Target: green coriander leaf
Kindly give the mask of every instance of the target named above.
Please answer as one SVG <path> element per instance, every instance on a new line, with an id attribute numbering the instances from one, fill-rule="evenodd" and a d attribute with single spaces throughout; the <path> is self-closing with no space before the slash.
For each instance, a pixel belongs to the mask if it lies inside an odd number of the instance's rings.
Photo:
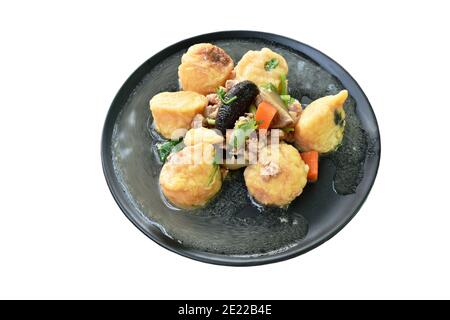
<path id="1" fill-rule="evenodd" d="M 238 128 L 243 130 L 246 131 L 255 131 L 253 130 L 257 129 L 257 123 L 255 119 L 249 119 L 249 120 L 239 125 Z"/>
<path id="2" fill-rule="evenodd" d="M 177 140 L 171 140 L 163 143 L 157 144 L 158 153 L 161 161 L 164 162 L 166 161 L 168 156 L 173 152 L 177 152 L 181 150 L 183 146 L 180 142 L 183 140 L 181 139 Z"/>
<path id="3" fill-rule="evenodd" d="M 252 132 L 256 130 L 258 127 L 259 123 L 258 123 L 253 119 L 249 119 L 249 120 L 245 122 L 238 125 L 233 132 L 232 141 L 234 147 L 236 148 L 240 148 L 244 143 L 246 138 L 250 136 Z"/>

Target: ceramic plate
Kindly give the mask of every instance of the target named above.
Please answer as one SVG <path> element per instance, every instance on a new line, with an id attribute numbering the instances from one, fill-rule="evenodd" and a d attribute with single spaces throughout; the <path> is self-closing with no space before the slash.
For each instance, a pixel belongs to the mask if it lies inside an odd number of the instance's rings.
<path id="1" fill-rule="evenodd" d="M 248 31 L 225 31 L 197 36 L 177 43 L 156 54 L 139 67 L 127 80 L 117 94 L 110 108 L 104 126 L 102 141 L 102 161 L 106 180 L 114 198 L 121 209 L 131 222 L 151 239 L 165 248 L 187 257 L 209 263 L 228 265 L 254 265 L 270 263 L 295 257 L 316 247 L 329 239 L 345 226 L 356 214 L 366 199 L 375 180 L 380 159 L 380 137 L 376 117 L 367 98 L 355 80 L 338 64 L 326 55 L 311 47 L 295 40 L 273 34 Z M 155 151 L 155 145 L 161 139 L 153 130 L 149 102 L 150 98 L 161 91 L 178 91 L 177 69 L 182 55 L 192 44 L 210 42 L 222 47 L 237 63 L 245 52 L 267 47 L 283 55 L 289 64 L 289 83 L 290 93 L 305 105 L 319 97 L 335 93 L 344 88 L 349 91 L 350 97 L 346 102 L 347 123 L 343 144 L 335 154 L 321 158 L 319 168 L 319 181 L 314 184 L 308 184 L 303 193 L 286 209 L 267 209 L 262 212 L 251 202 L 246 190 L 241 170 L 228 175 L 218 196 L 205 208 L 191 212 L 174 209 L 162 199 L 158 183 L 159 173 L 162 165 Z"/>

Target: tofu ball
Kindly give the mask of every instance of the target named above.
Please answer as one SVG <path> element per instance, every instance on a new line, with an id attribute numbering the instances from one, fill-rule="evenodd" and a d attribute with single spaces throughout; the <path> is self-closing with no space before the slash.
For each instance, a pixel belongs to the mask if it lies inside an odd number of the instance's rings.
<path id="1" fill-rule="evenodd" d="M 196 114 L 202 113 L 208 102 L 206 97 L 195 92 L 185 91 L 181 91 L 179 92 L 165 92 L 155 95 L 150 101 L 150 109 L 153 117 L 156 130 L 167 139 L 177 138 L 171 135 L 176 134 L 179 129 L 189 129 Z"/>
<path id="2" fill-rule="evenodd" d="M 323 97 L 312 102 L 302 113 L 295 127 L 295 131 L 294 135 L 297 146 L 303 151 L 309 151 L 313 150 L 323 154 L 333 151 L 341 144 L 343 138 L 345 125 L 345 112 L 343 106 L 348 96 L 347 90 L 343 90 L 336 95 Z"/>
<path id="3" fill-rule="evenodd" d="M 258 86 L 266 85 L 270 83 L 279 89 L 280 83 L 280 78 L 281 74 L 288 75 L 288 65 L 285 59 L 280 55 L 267 48 L 264 48 L 260 51 L 248 51 L 241 59 L 235 68 L 236 79 L 240 81 L 249 80 L 253 82 Z"/>
<path id="4" fill-rule="evenodd" d="M 282 144 L 265 147 L 259 153 L 258 163 L 248 166 L 244 172 L 245 183 L 251 196 L 258 202 L 264 205 L 271 205 L 281 207 L 286 206 L 301 194 L 307 182 L 308 166 L 303 162 L 297 149 L 290 145 L 282 143 Z"/>
<path id="5" fill-rule="evenodd" d="M 219 165 L 214 164 L 215 150 L 211 144 L 198 144 L 186 147 L 177 153 L 171 155 L 161 170 L 159 181 L 162 191 L 168 200 L 176 206 L 186 209 L 191 209 L 203 206 L 215 195 L 218 193 L 222 185 L 222 179 Z"/>
<path id="6" fill-rule="evenodd" d="M 195 128 L 189 130 L 186 134 L 183 141 L 187 146 L 194 145 L 201 143 L 216 144 L 221 144 L 224 140 L 223 136 L 220 133 L 220 131 L 201 127 Z"/>
<path id="7" fill-rule="evenodd" d="M 211 93 L 215 92 L 218 87 L 225 85 L 226 80 L 230 79 L 233 70 L 234 64 L 232 59 L 224 50 L 214 45 L 207 43 L 202 43 L 191 46 L 188 50 L 182 57 L 178 71 L 180 83 L 183 90 L 188 90 L 197 92 L 205 95 Z"/>

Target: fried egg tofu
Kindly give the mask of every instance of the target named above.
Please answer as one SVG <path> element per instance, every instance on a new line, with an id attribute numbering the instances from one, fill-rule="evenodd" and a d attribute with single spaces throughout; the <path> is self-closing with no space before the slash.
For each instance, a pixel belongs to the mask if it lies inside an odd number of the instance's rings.
<path id="1" fill-rule="evenodd" d="M 241 81 L 248 80 L 254 82 L 257 86 L 261 86 L 269 84 L 273 84 L 278 89 L 281 81 L 280 78 L 282 74 L 288 75 L 288 65 L 285 59 L 279 54 L 267 48 L 264 48 L 259 51 L 248 51 L 241 59 L 235 68 L 235 76 L 236 80 Z"/>
<path id="2" fill-rule="evenodd" d="M 214 45 L 207 43 L 202 43 L 191 46 L 186 53 L 182 56 L 181 63 L 178 69 L 180 84 L 183 90 L 194 91 L 204 95 L 215 92 L 219 86 L 224 86 L 226 81 L 231 78 L 231 75 L 234 67 L 234 63 L 230 56 L 222 49 Z"/>
<path id="3" fill-rule="evenodd" d="M 287 205 L 301 194 L 307 182 L 308 167 L 303 161 L 297 149 L 290 145 L 282 143 L 283 144 L 269 146 L 259 151 L 258 162 L 247 167 L 244 172 L 245 183 L 251 196 L 260 204 L 282 207 Z"/>
<path id="4" fill-rule="evenodd" d="M 183 141 L 187 146 L 194 145 L 201 143 L 216 144 L 220 144 L 224 142 L 224 138 L 218 130 L 210 129 L 202 127 L 198 128 L 194 128 L 189 130 L 186 134 Z"/>
<path id="5" fill-rule="evenodd" d="M 150 101 L 150 109 L 153 116 L 155 128 L 161 135 L 168 139 L 177 138 L 173 136 L 181 129 L 189 129 L 196 114 L 202 113 L 208 102 L 207 98 L 204 96 L 195 92 L 187 91 L 181 91 L 179 92 L 165 92 L 157 94 Z"/>
<path id="6" fill-rule="evenodd" d="M 310 103 L 302 113 L 299 120 L 296 125 L 294 134 L 296 145 L 303 151 L 317 151 L 322 154 L 334 151 L 341 143 L 343 138 L 345 126 L 345 112 L 343 107 L 348 95 L 347 90 L 341 90 L 337 95 L 325 96 Z"/>
<path id="7" fill-rule="evenodd" d="M 218 165 L 214 164 L 215 150 L 212 144 L 197 144 L 193 146 L 188 146 L 177 153 L 171 155 L 161 170 L 159 181 L 162 192 L 169 201 L 176 206 L 185 209 L 193 209 L 203 206 L 213 197 L 218 193 L 222 185 L 221 171 Z"/>

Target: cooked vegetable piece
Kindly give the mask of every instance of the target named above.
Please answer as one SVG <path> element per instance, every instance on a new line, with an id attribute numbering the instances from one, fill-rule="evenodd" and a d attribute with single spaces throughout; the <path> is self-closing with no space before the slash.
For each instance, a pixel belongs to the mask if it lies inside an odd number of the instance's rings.
<path id="1" fill-rule="evenodd" d="M 240 148 L 244 143 L 246 138 L 250 136 L 251 133 L 255 131 L 258 127 L 258 122 L 253 119 L 249 119 L 249 120 L 244 122 L 244 123 L 238 125 L 234 130 L 230 140 L 231 144 L 236 148 Z"/>
<path id="2" fill-rule="evenodd" d="M 218 170 L 220 169 L 220 165 L 218 164 L 213 161 L 213 169 L 209 177 L 208 184 L 209 187 L 214 181 L 216 179 Z"/>
<path id="3" fill-rule="evenodd" d="M 265 63 L 265 69 L 266 71 L 270 71 L 274 69 L 278 66 L 279 62 L 277 59 L 273 58 L 271 59 Z"/>
<path id="4" fill-rule="evenodd" d="M 302 160 L 309 166 L 309 168 L 308 174 L 307 178 L 309 182 L 316 182 L 318 179 L 318 169 L 319 153 L 316 151 L 310 151 L 301 153 Z"/>
<path id="5" fill-rule="evenodd" d="M 207 121 L 208 125 L 214 126 L 216 122 L 216 120 L 215 119 L 207 118 Z"/>
<path id="6" fill-rule="evenodd" d="M 281 128 L 285 127 L 292 126 L 294 122 L 288 111 L 287 107 L 281 99 L 277 92 L 270 91 L 260 87 L 260 96 L 262 100 L 267 102 L 273 106 L 277 110 L 277 114 L 271 125 L 272 128 Z"/>
<path id="7" fill-rule="evenodd" d="M 286 74 L 281 74 L 280 79 L 280 95 L 288 95 L 288 91 L 287 80 Z"/>
<path id="8" fill-rule="evenodd" d="M 257 109 L 255 105 L 253 103 L 249 108 L 249 112 L 253 114 L 254 116 L 256 113 Z"/>
<path id="9" fill-rule="evenodd" d="M 237 99 L 237 96 L 229 97 L 230 98 L 225 98 L 226 92 L 223 87 L 219 87 L 216 92 L 217 95 L 220 100 L 223 104 L 229 104 L 233 102 Z"/>
<path id="10" fill-rule="evenodd" d="M 286 107 L 288 107 L 294 103 L 295 101 L 295 99 L 289 95 L 281 95 L 280 97 Z"/>
<path id="11" fill-rule="evenodd" d="M 278 92 L 278 90 L 272 83 L 268 83 L 261 86 L 261 88 L 263 88 L 269 91 L 276 92 Z"/>
<path id="12" fill-rule="evenodd" d="M 222 104 L 219 108 L 218 113 L 216 119 L 216 128 L 220 130 L 224 134 L 226 133 L 226 129 L 232 129 L 239 117 L 244 115 L 247 111 L 250 105 L 252 104 L 259 92 L 258 88 L 253 82 L 247 81 L 243 81 L 233 86 L 224 96 L 224 100 L 230 102 L 227 104 Z M 229 100 L 233 97 L 238 97 L 231 101 Z"/>
<path id="13" fill-rule="evenodd" d="M 180 140 L 171 140 L 163 143 L 157 144 L 158 153 L 161 161 L 165 162 L 168 156 L 172 153 L 178 152 L 179 151 L 183 148 L 183 144 L 181 144 L 182 139 L 178 139 Z"/>
<path id="14" fill-rule="evenodd" d="M 262 99 L 268 102 L 274 106 L 277 110 L 280 109 L 287 111 L 288 110 L 286 106 L 284 104 L 280 96 L 276 91 L 268 90 L 264 88 L 260 88 L 260 95 Z"/>
<path id="15" fill-rule="evenodd" d="M 277 109 L 268 102 L 264 101 L 259 104 L 255 117 L 257 122 L 258 120 L 259 124 L 259 128 L 262 129 L 268 129 L 273 119 L 277 112 Z"/>

